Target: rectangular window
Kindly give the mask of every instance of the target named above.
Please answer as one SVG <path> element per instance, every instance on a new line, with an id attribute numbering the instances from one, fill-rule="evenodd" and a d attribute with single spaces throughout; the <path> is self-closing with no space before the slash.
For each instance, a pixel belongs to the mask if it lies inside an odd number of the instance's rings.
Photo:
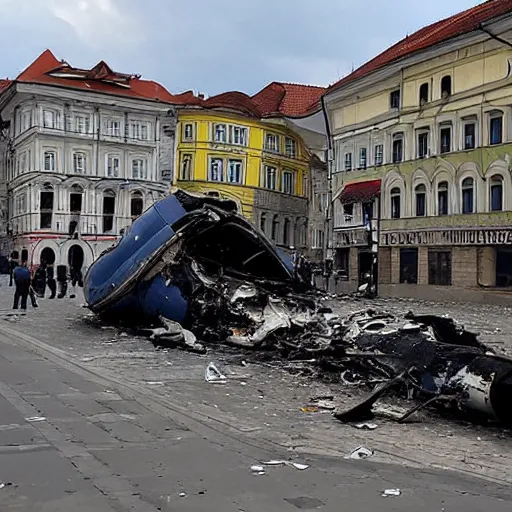
<path id="1" fill-rule="evenodd" d="M 77 115 L 79 116 L 75 116 L 75 131 L 76 133 L 87 134 L 90 132 L 90 120 L 89 116 L 85 116 Z"/>
<path id="2" fill-rule="evenodd" d="M 48 110 L 43 110 L 43 124 L 44 128 L 56 128 L 56 114 L 54 111 Z"/>
<path id="3" fill-rule="evenodd" d="M 54 195 L 53 191 L 41 191 L 40 196 L 40 229 L 52 229 L 52 217 L 53 211 Z"/>
<path id="4" fill-rule="evenodd" d="M 131 133 L 131 138 L 137 140 L 147 140 L 148 138 L 148 127 L 147 123 L 141 122 L 132 122 L 130 127 Z"/>
<path id="5" fill-rule="evenodd" d="M 228 183 L 232 183 L 241 184 L 242 182 L 242 174 L 243 164 L 242 160 L 230 159 L 228 162 L 228 166 L 227 179 Z"/>
<path id="6" fill-rule="evenodd" d="M 447 181 L 443 183 L 439 184 L 438 191 L 438 215 L 442 216 L 444 215 L 448 215 L 448 188 Z"/>
<path id="7" fill-rule="evenodd" d="M 282 176 L 282 192 L 286 194 L 294 194 L 294 173 L 291 171 L 283 171 Z"/>
<path id="8" fill-rule="evenodd" d="M 285 138 L 285 153 L 287 157 L 292 158 L 296 158 L 297 154 L 296 147 L 296 141 L 293 139 L 289 137 Z"/>
<path id="9" fill-rule="evenodd" d="M 179 179 L 182 180 L 191 180 L 192 176 L 192 155 L 188 154 L 182 154 L 181 157 L 180 170 L 180 174 Z"/>
<path id="10" fill-rule="evenodd" d="M 344 160 L 344 170 L 347 171 L 351 171 L 352 167 L 352 153 L 345 153 Z"/>
<path id="11" fill-rule="evenodd" d="M 470 150 L 476 148 L 476 123 L 466 123 L 464 126 L 464 150 Z"/>
<path id="12" fill-rule="evenodd" d="M 280 148 L 280 139 L 279 135 L 267 133 L 265 137 L 265 150 L 268 151 L 275 152 L 279 152 Z"/>
<path id="13" fill-rule="evenodd" d="M 26 131 L 26 130 L 30 129 L 31 125 L 32 125 L 31 120 L 31 111 L 24 111 L 22 115 L 22 131 Z"/>
<path id="14" fill-rule="evenodd" d="M 367 165 L 367 148 L 360 148 L 359 151 L 359 164 L 358 168 L 361 169 L 366 169 Z"/>
<path id="15" fill-rule="evenodd" d="M 121 135 L 121 123 L 119 120 L 115 120 L 111 119 L 112 120 L 107 120 L 106 125 L 106 133 L 108 136 L 115 137 L 120 137 Z"/>
<path id="16" fill-rule="evenodd" d="M 403 138 L 401 135 L 397 135 L 393 137 L 392 152 L 392 159 L 393 163 L 399 163 L 403 161 Z"/>
<path id="17" fill-rule="evenodd" d="M 400 249 L 400 284 L 417 284 L 418 280 L 418 251 L 417 247 L 412 249 Z"/>
<path id="18" fill-rule="evenodd" d="M 73 169 L 74 173 L 79 174 L 85 174 L 86 172 L 86 155 L 83 153 L 74 153 L 73 156 Z"/>
<path id="19" fill-rule="evenodd" d="M 56 169 L 56 153 L 53 151 L 46 151 L 44 154 L 44 170 L 47 171 L 55 171 Z"/>
<path id="20" fill-rule="evenodd" d="M 222 182 L 224 179 L 223 167 L 224 161 L 220 158 L 211 158 L 210 161 L 209 175 L 208 177 L 209 181 Z"/>
<path id="21" fill-rule="evenodd" d="M 400 107 L 400 90 L 395 90 L 390 93 L 390 108 L 393 109 L 399 109 Z"/>
<path id="22" fill-rule="evenodd" d="M 347 280 L 349 276 L 349 262 L 350 248 L 344 248 L 342 249 L 336 249 L 335 256 L 335 264 L 338 274 L 342 279 Z"/>
<path id="23" fill-rule="evenodd" d="M 452 130 L 451 126 L 447 126 L 440 129 L 440 153 L 443 154 L 448 153 L 452 151 L 452 145 L 451 138 Z"/>
<path id="24" fill-rule="evenodd" d="M 142 159 L 134 159 L 132 162 L 132 178 L 135 179 L 144 179 L 146 178 L 145 171 L 145 161 Z"/>
<path id="25" fill-rule="evenodd" d="M 375 165 L 378 166 L 382 165 L 384 160 L 383 156 L 383 152 L 384 146 L 381 144 L 379 144 L 375 146 Z"/>
<path id="26" fill-rule="evenodd" d="M 106 233 L 113 231 L 114 226 L 115 206 L 115 197 L 111 196 L 103 196 L 103 232 Z"/>
<path id="27" fill-rule="evenodd" d="M 490 118 L 490 144 L 493 145 L 497 144 L 501 144 L 503 140 L 503 118 L 504 117 L 500 116 Z"/>
<path id="28" fill-rule="evenodd" d="M 194 128 L 192 123 L 187 123 L 183 125 L 183 140 L 190 141 L 188 140 L 193 140 L 194 136 Z"/>
<path id="29" fill-rule="evenodd" d="M 431 250 L 428 254 L 428 261 L 429 283 L 430 285 L 443 286 L 450 286 L 452 278 L 451 261 L 451 251 L 437 251 Z"/>
<path id="30" fill-rule="evenodd" d="M 429 150 L 428 145 L 428 139 L 429 133 L 427 132 L 419 132 L 417 138 L 417 154 L 418 158 L 426 158 L 428 155 Z"/>
<path id="31" fill-rule="evenodd" d="M 120 161 L 119 157 L 115 156 L 109 156 L 107 159 L 107 176 L 110 177 L 118 177 L 119 175 Z"/>
<path id="32" fill-rule="evenodd" d="M 247 146 L 247 129 L 243 127 L 237 126 L 229 126 L 229 140 L 230 144 L 237 145 Z"/>
<path id="33" fill-rule="evenodd" d="M 277 178 L 277 170 L 275 167 L 269 166 L 265 166 L 265 188 L 272 190 L 276 190 Z"/>
<path id="34" fill-rule="evenodd" d="M 227 136 L 226 125 L 224 124 L 215 124 L 214 127 L 214 141 L 220 143 L 226 143 L 227 141 Z"/>

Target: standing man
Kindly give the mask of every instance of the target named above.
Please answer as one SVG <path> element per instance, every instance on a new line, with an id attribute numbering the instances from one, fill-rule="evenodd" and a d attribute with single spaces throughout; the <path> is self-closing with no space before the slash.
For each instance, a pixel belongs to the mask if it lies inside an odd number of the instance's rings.
<path id="1" fill-rule="evenodd" d="M 65 297 L 67 293 L 68 282 L 67 269 L 67 265 L 57 265 L 57 280 L 59 287 L 59 293 L 57 298 L 61 299 Z"/>
<path id="2" fill-rule="evenodd" d="M 46 275 L 48 288 L 50 289 L 51 294 L 49 298 L 54 299 L 56 295 L 57 286 L 54 273 L 54 269 L 53 265 L 49 265 L 46 270 Z"/>
<path id="3" fill-rule="evenodd" d="M 18 251 L 14 250 L 10 253 L 9 260 L 9 269 L 10 281 L 9 286 L 13 286 L 13 282 L 14 270 L 18 265 L 19 261 L 19 255 Z"/>
<path id="4" fill-rule="evenodd" d="M 16 267 L 13 271 L 13 276 L 15 287 L 13 309 L 18 309 L 20 300 L 21 298 L 21 309 L 26 312 L 27 306 L 27 299 L 30 291 L 31 283 L 31 277 L 29 269 L 27 267 L 27 262 L 22 262 L 21 265 Z"/>

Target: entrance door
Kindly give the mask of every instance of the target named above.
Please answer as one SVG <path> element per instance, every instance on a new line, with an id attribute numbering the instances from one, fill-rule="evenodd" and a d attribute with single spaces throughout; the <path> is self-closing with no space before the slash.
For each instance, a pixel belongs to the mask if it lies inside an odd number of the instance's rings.
<path id="1" fill-rule="evenodd" d="M 70 269 L 81 270 L 83 266 L 84 262 L 84 251 L 80 245 L 74 245 L 70 247 L 68 254 L 68 264 Z"/>
<path id="2" fill-rule="evenodd" d="M 40 264 L 45 263 L 50 266 L 54 264 L 55 262 L 55 254 L 52 248 L 47 247 L 42 250 L 40 257 Z"/>
<path id="3" fill-rule="evenodd" d="M 358 257 L 359 269 L 359 287 L 366 282 L 364 276 L 372 273 L 372 261 L 374 257 L 373 253 L 366 251 L 359 251 Z M 377 264 L 373 268 L 373 284 L 377 283 Z"/>
<path id="4" fill-rule="evenodd" d="M 502 248 L 496 250 L 496 287 L 512 287 L 512 249 L 500 249 Z"/>

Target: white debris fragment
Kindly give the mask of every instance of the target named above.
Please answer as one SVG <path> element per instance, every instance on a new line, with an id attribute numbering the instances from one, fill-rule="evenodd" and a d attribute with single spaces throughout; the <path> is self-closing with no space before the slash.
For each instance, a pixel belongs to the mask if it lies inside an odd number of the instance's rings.
<path id="1" fill-rule="evenodd" d="M 364 459 L 371 457 L 375 453 L 371 450 L 370 450 L 363 446 L 359 446 L 359 447 L 352 451 L 348 457 L 345 458 L 347 458 L 359 460 Z"/>
<path id="2" fill-rule="evenodd" d="M 401 494 L 401 490 L 399 489 L 387 489 L 382 492 L 382 496 L 385 497 L 396 496 L 400 496 Z"/>
<path id="3" fill-rule="evenodd" d="M 253 465 L 252 467 L 251 465 L 251 471 L 256 474 L 260 475 L 265 474 L 265 468 L 262 466 L 257 465 Z"/>
<path id="4" fill-rule="evenodd" d="M 26 421 L 31 422 L 37 422 L 46 421 L 46 418 L 42 416 L 33 416 L 35 417 L 30 417 L 26 418 Z"/>
<path id="5" fill-rule="evenodd" d="M 377 425 L 373 423 L 361 423 L 354 425 L 356 429 L 357 428 L 363 430 L 374 430 L 378 428 L 378 425 Z"/>
<path id="6" fill-rule="evenodd" d="M 300 471 L 305 470 L 309 468 L 309 465 L 297 463 L 293 463 L 291 464 L 295 469 L 302 470 Z"/>
<path id="7" fill-rule="evenodd" d="M 205 371 L 205 381 L 213 383 L 227 383 L 227 377 L 220 372 L 212 361 L 207 367 Z"/>

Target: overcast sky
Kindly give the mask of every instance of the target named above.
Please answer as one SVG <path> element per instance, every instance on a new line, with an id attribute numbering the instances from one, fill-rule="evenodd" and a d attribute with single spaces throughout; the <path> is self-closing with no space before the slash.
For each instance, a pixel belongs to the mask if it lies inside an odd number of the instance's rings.
<path id="1" fill-rule="evenodd" d="M 211 95 L 228 90 L 239 90 L 252 94 L 273 80 L 321 85 L 332 83 L 406 35 L 427 24 L 475 5 L 479 0 L 168 0 L 0 0 L 0 32 L 2 55 L 0 62 L 0 75 L 13 78 L 40 53 L 47 48 L 76 67 L 91 67 L 102 58 L 117 71 L 140 74 L 163 83 L 172 93 L 190 89 Z"/>

